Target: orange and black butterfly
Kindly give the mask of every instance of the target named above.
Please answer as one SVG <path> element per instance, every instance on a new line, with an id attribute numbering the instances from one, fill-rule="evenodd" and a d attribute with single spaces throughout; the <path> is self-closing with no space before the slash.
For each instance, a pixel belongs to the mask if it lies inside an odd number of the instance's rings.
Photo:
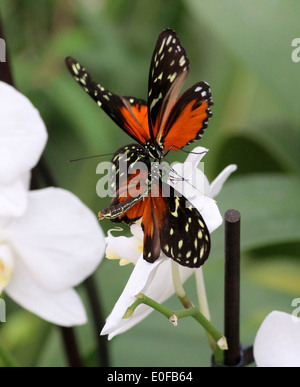
<path id="1" fill-rule="evenodd" d="M 115 155 L 112 162 L 113 168 L 117 176 L 115 189 L 116 193 L 109 208 L 99 212 L 99 219 L 106 218 L 116 222 L 124 222 L 131 224 L 141 219 L 144 232 L 144 259 L 149 262 L 154 262 L 159 258 L 161 251 L 181 265 L 193 268 L 201 266 L 209 256 L 210 248 L 210 236 L 206 225 L 198 210 L 174 189 L 164 183 L 159 168 L 145 169 L 137 195 L 137 173 L 133 173 L 130 167 L 141 161 L 149 168 L 152 161 L 160 163 L 166 153 L 172 150 L 176 151 L 201 138 L 212 114 L 210 108 L 213 104 L 209 85 L 205 82 L 199 82 L 178 97 L 189 70 L 189 60 L 174 30 L 167 29 L 160 34 L 152 58 L 149 77 L 148 101 L 132 97 L 118 96 L 107 90 L 100 84 L 94 82 L 84 68 L 76 61 L 70 57 L 66 58 L 66 65 L 77 83 L 81 86 L 112 119 L 118 126 L 138 143 L 121 148 Z M 129 165 L 127 173 L 120 177 L 120 163 L 125 160 Z M 169 191 L 169 196 L 163 193 Z"/>

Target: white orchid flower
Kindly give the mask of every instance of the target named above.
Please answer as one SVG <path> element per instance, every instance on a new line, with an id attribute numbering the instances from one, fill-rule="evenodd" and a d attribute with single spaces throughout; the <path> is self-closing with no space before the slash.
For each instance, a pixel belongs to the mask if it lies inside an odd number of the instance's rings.
<path id="1" fill-rule="evenodd" d="M 29 172 L 37 163 L 44 149 L 47 139 L 47 132 L 44 124 L 38 112 L 27 98 L 10 86 L 3 82 L 0 82 L 0 216 L 19 216 L 24 213 L 27 205 L 27 186 L 29 179 Z"/>
<path id="2" fill-rule="evenodd" d="M 0 131 L 0 296 L 3 291 L 21 306 L 48 321 L 63 326 L 71 326 L 85 324 L 87 319 L 83 304 L 74 288 L 92 274 L 102 260 L 105 247 L 104 235 L 94 214 L 74 195 L 65 190 L 52 188 L 28 192 L 30 169 L 36 164 L 45 144 L 47 137 L 44 124 L 37 111 L 27 99 L 11 87 L 0 82 L 0 114 L 1 118 Z"/>
<path id="3" fill-rule="evenodd" d="M 7 295 L 24 308 L 50 322 L 64 326 L 83 325 L 87 320 L 84 307 L 77 293 L 73 288 L 81 283 L 94 272 L 101 260 L 105 249 L 104 236 L 94 215 L 76 196 L 62 189 L 49 188 L 30 192 L 27 210 L 22 217 L 1 219 L 0 226 L 0 293 L 4 290 Z"/>
<path id="4" fill-rule="evenodd" d="M 256 363 L 258 367 L 300 367 L 300 319 L 296 317 L 283 312 L 275 311 L 269 314 L 263 322 L 257 334 L 254 345 L 254 355 Z"/>
<path id="5" fill-rule="evenodd" d="M 121 259 L 120 263 L 133 262 L 135 266 L 124 290 L 109 316 L 101 333 L 103 335 L 108 334 L 111 340 L 115 335 L 125 332 L 142 320 L 152 312 L 152 309 L 144 305 L 140 305 L 133 315 L 127 319 L 123 319 L 125 312 L 134 302 L 136 294 L 143 293 L 154 300 L 159 303 L 163 303 L 175 293 L 174 288 L 172 270 L 172 260 L 161 253 L 160 259 L 153 263 L 148 263 L 143 258 L 143 233 L 140 225 L 132 225 L 131 230 L 133 237 L 129 238 L 121 237 L 114 237 L 110 231 L 107 241 L 107 258 L 114 259 Z M 210 233 L 217 229 L 222 223 L 222 218 L 217 205 L 213 197 L 220 192 L 224 183 L 230 175 L 237 168 L 234 164 L 229 166 L 210 184 L 202 171 L 197 168 L 201 160 L 207 151 L 205 148 L 198 147 L 188 157 L 184 164 L 178 164 L 173 167 L 173 178 L 170 183 L 180 192 L 186 194 L 186 185 L 188 185 L 188 198 L 195 207 L 199 210 L 205 221 Z M 183 283 L 195 272 L 199 274 L 201 270 L 192 269 L 181 266 L 176 263 L 178 267 L 181 283 Z M 183 185 L 181 180 L 177 175 L 181 176 L 184 180 Z M 192 179 L 196 173 L 198 179 Z"/>

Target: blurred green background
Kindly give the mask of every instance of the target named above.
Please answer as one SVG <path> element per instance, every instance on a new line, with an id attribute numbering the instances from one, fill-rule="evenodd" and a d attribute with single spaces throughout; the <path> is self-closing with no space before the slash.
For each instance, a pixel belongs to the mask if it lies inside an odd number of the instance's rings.
<path id="1" fill-rule="evenodd" d="M 45 155 L 60 186 L 77 194 L 96 213 L 110 201 L 97 198 L 95 188 L 99 177 L 96 173 L 97 159 L 70 164 L 69 159 L 112 152 L 131 141 L 72 80 L 64 65 L 64 58 L 69 55 L 79 60 L 100 83 L 117 94 L 146 98 L 150 61 L 158 34 L 167 27 L 175 29 L 190 59 L 191 69 L 185 88 L 203 79 L 210 83 L 215 104 L 209 127 L 199 144 L 211 150 L 205 158 L 206 173 L 211 181 L 229 163 L 236 163 L 239 169 L 229 180 L 218 198 L 218 203 L 223 214 L 229 208 L 240 209 L 242 216 L 242 271 L 241 336 L 243 344 L 253 343 L 256 332 L 265 316 L 274 309 L 292 313 L 292 299 L 300 297 L 300 208 L 299 204 L 300 136 L 300 64 L 292 61 L 292 39 L 300 37 L 299 23 L 300 3 L 295 0 L 254 0 L 245 2 L 240 0 L 83 0 L 1 0 L 0 10 L 17 88 L 31 99 L 40 112 L 48 128 L 49 140 Z M 209 366 L 211 354 L 204 331 L 191 319 L 182 320 L 176 329 L 158 314 L 154 314 L 128 332 L 112 340 L 109 345 L 112 366 Z M 60 333 L 57 329 L 9 302 L 7 323 L 0 326 L 0 340 L 22 366 L 67 366 Z M 223 330 L 223 226 L 212 235 L 213 248 L 211 256 L 204 269 L 210 306 L 214 324 Z M 104 314 L 108 315 L 126 283 L 132 267 L 119 268 L 118 263 L 104 260 L 96 274 L 104 306 Z M 91 320 L 86 327 L 76 328 L 86 365 L 95 365 L 96 348 Z M 187 293 L 196 302 L 194 281 L 190 279 L 186 285 Z M 169 159 L 183 161 L 187 155 L 177 152 Z M 166 303 L 171 307 L 180 308 L 175 297 Z M 112 225 L 108 223 L 101 223 L 106 232 Z M 88 306 L 84 289 L 80 289 L 83 298 Z"/>

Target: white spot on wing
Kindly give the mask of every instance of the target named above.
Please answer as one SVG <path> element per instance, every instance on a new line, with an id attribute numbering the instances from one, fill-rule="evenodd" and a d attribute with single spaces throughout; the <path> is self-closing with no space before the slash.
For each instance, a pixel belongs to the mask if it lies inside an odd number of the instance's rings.
<path id="1" fill-rule="evenodd" d="M 164 38 L 161 45 L 159 52 L 160 55 L 163 50 L 166 40 L 166 38 Z"/>
<path id="2" fill-rule="evenodd" d="M 176 71 L 173 75 L 169 75 L 168 78 L 169 79 L 171 83 L 173 83 L 177 75 Z"/>
<path id="3" fill-rule="evenodd" d="M 180 59 L 179 62 L 180 67 L 183 67 L 185 64 L 186 62 L 184 54 Z"/>
<path id="4" fill-rule="evenodd" d="M 170 35 L 167 40 L 166 45 L 168 46 L 170 43 L 172 39 L 172 35 Z"/>

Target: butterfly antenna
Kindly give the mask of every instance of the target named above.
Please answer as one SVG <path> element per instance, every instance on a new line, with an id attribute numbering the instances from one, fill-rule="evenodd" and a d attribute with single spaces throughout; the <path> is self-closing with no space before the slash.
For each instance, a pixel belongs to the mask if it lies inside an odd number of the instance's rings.
<path id="1" fill-rule="evenodd" d="M 171 172 L 172 172 L 178 176 L 181 181 L 185 182 L 190 185 L 190 186 L 196 190 L 201 194 L 205 196 L 208 196 L 203 192 L 202 192 L 194 185 L 187 179 L 186 179 L 182 176 L 172 167 L 170 165 L 166 159 L 164 154 L 162 157 L 162 159 L 168 164 L 170 168 L 170 172 Z M 171 179 L 169 180 L 173 181 L 175 180 L 173 176 L 169 178 Z M 197 154 L 208 153 L 206 152 L 196 153 L 196 152 L 193 154 Z M 170 150 L 166 152 L 169 153 Z M 186 152 L 189 153 L 193 153 L 191 152 Z M 169 172 L 169 177 L 170 175 L 170 173 Z"/>
<path id="2" fill-rule="evenodd" d="M 107 153 L 109 154 L 105 154 L 90 156 L 81 158 L 70 160 L 69 161 L 70 163 L 75 162 L 81 161 L 84 160 L 92 159 L 101 157 L 112 156 L 116 154 L 114 153 Z"/>
<path id="3" fill-rule="evenodd" d="M 206 151 L 199 152 L 187 151 L 181 148 L 174 145 L 172 145 L 166 153 L 165 156 L 174 148 L 176 148 L 178 150 L 188 154 L 194 154 L 199 155 L 208 153 L 207 149 Z"/>

